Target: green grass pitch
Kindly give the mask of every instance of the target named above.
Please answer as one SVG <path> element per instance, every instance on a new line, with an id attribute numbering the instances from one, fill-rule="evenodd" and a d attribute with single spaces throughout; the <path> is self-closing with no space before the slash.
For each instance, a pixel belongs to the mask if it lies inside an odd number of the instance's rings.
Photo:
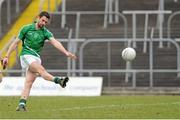
<path id="1" fill-rule="evenodd" d="M 19 97 L 4 97 L 0 96 L 0 119 L 6 118 L 9 119 L 35 119 L 33 118 L 40 119 L 92 119 L 141 119 L 173 119 L 180 118 L 180 96 L 110 96 L 90 97 L 64 97 L 60 96 L 50 97 L 31 97 L 28 99 L 27 106 L 28 112 L 16 112 L 15 110 L 18 103 Z"/>

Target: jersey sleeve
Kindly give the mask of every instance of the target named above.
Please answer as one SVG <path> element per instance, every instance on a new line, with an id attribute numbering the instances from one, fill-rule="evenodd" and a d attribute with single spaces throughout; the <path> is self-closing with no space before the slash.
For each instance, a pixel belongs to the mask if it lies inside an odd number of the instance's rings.
<path id="1" fill-rule="evenodd" d="M 53 37 L 53 35 L 47 28 L 45 31 L 45 36 L 47 40 L 51 40 L 49 39 Z"/>
<path id="2" fill-rule="evenodd" d="M 26 32 L 26 27 L 24 25 L 20 30 L 18 35 L 18 39 L 23 40 L 25 36 Z"/>

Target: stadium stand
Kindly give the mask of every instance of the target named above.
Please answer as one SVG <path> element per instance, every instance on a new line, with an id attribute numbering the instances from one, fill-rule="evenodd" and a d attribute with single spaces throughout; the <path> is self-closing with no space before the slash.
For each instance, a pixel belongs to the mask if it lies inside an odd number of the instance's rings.
<path id="1" fill-rule="evenodd" d="M 121 55 L 121 51 L 126 47 L 124 42 L 98 42 L 98 40 L 106 38 L 107 39 L 117 39 L 124 38 L 124 24 L 122 19 L 119 19 L 119 23 L 109 24 L 106 29 L 103 26 L 104 15 L 86 15 L 82 14 L 80 21 L 80 29 L 78 37 L 85 40 L 97 39 L 97 42 L 91 43 L 86 46 L 84 50 L 83 69 L 96 69 L 100 70 L 103 69 L 110 70 L 110 73 L 105 72 L 101 73 L 97 72 L 93 73 L 93 76 L 103 76 L 103 85 L 105 88 L 110 87 L 120 88 L 125 87 L 133 87 L 133 79 L 131 75 L 127 82 L 125 79 L 125 73 L 111 73 L 115 69 L 126 69 L 126 63 L 122 60 Z M 150 82 L 150 71 L 145 73 L 140 73 L 136 74 L 136 87 L 149 87 L 153 85 L 153 87 L 180 87 L 180 82 L 176 72 L 169 72 L 153 73 L 153 83 Z M 175 46 L 167 47 L 167 42 L 163 42 L 165 43 L 163 48 L 159 48 L 159 42 L 154 42 L 153 47 L 154 54 L 153 69 L 164 69 L 166 70 L 171 69 L 176 70 L 178 66 L 177 55 Z M 52 18 L 51 23 L 48 27 L 54 34 L 55 37 L 59 39 L 67 39 L 69 36 L 69 32 L 71 28 L 72 32 L 72 38 L 76 38 L 76 15 L 66 15 L 66 27 L 61 29 L 61 16 L 56 14 L 52 14 Z M 42 58 L 43 64 L 48 70 L 55 69 L 60 71 L 62 70 L 66 70 L 68 65 L 67 58 L 63 55 L 57 52 L 57 50 L 47 43 L 46 43 L 44 48 L 42 52 Z M 75 3 L 74 0 L 66 0 L 66 11 L 105 11 L 105 0 L 77 0 Z M 139 0 L 137 5 L 137 1 L 129 0 L 119 0 L 119 12 L 121 13 L 125 10 L 158 10 L 157 0 Z M 150 70 L 149 51 L 149 45 L 146 53 L 143 52 L 143 42 L 137 42 L 136 52 L 138 53 L 136 59 L 132 63 L 132 68 L 138 70 Z M 144 25 L 145 17 L 141 15 L 137 17 L 137 33 L 136 37 L 143 39 L 144 35 Z M 174 12 L 179 10 L 179 6 L 180 2 L 166 1 L 165 5 L 165 9 Z M 179 36 L 177 31 L 179 31 L 178 27 L 179 23 L 178 16 L 173 21 L 171 28 L 171 37 L 175 38 Z M 132 39 L 132 16 L 124 15 L 127 19 L 128 25 L 127 33 L 127 38 Z M 148 34 L 148 38 L 150 38 L 150 31 L 152 27 L 156 27 L 157 17 L 158 16 L 152 15 L 149 19 Z M 163 38 L 167 38 L 167 22 L 170 15 L 166 15 L 163 28 Z M 79 54 L 80 48 L 83 42 L 79 42 L 77 45 L 77 54 Z M 159 33 L 156 28 L 153 38 L 159 38 Z M 80 61 L 77 61 L 75 69 L 79 70 Z M 52 74 L 58 75 L 60 74 L 65 75 L 66 73 L 55 72 Z M 18 62 L 13 69 L 20 69 Z M 68 46 L 67 42 L 62 42 L 67 48 Z M 82 75 L 87 76 L 92 75 L 88 73 L 85 73 Z M 59 10 L 60 12 L 63 6 L 59 6 Z M 107 53 L 111 54 L 110 59 L 107 54 Z M 77 73 L 76 75 L 78 76 L 81 74 Z M 109 47 L 111 49 L 108 51 Z"/>
<path id="2" fill-rule="evenodd" d="M 13 24 L 11 28 L 1 40 L 0 43 L 1 52 L 0 54 L 3 56 L 4 53 L 7 48 L 6 46 L 9 46 L 8 43 L 13 41 L 10 40 L 14 40 L 12 38 L 16 36 L 14 35 L 17 35 L 22 26 L 26 24 L 32 23 L 34 21 L 38 14 L 40 9 L 38 8 L 40 8 L 39 1 L 34 0 L 30 2 L 30 3 L 18 18 L 14 24 Z M 10 68 L 15 64 L 16 60 L 16 59 L 18 56 L 16 54 L 21 51 L 21 45 L 19 45 L 17 50 L 18 52 L 14 52 L 10 58 L 11 58 L 9 62 L 9 66 Z M 43 3 L 41 8 L 44 10 L 44 9 L 48 10 L 47 9 L 50 8 L 49 10 L 54 10 L 55 6 L 54 4 L 49 5 L 47 6 L 48 1 L 45 0 Z M 55 0 L 53 0 L 51 0 L 51 1 L 53 4 Z M 56 0 L 57 1 L 60 2 L 60 0 Z M 49 6 L 51 7 L 48 7 Z"/>
<path id="3" fill-rule="evenodd" d="M 123 30 L 121 26 L 123 26 L 122 21 L 118 24 L 114 24 L 108 25 L 107 30 L 102 27 L 103 16 L 92 16 L 90 19 L 84 15 L 84 20 L 82 17 L 81 24 L 81 28 L 79 37 L 82 38 L 123 38 Z M 107 69 L 107 59 L 106 52 L 102 54 L 101 50 L 107 50 L 107 43 L 93 43 L 89 45 L 86 48 L 84 64 L 85 68 L 94 69 Z M 154 68 L 164 69 L 162 68 L 171 69 L 176 69 L 176 57 L 174 48 L 167 48 L 159 49 L 157 44 L 154 50 L 157 54 L 154 62 Z M 87 5 L 80 7 L 78 6 L 82 6 L 82 0 L 72 4 L 72 0 L 67 0 L 67 11 L 103 11 L 105 2 L 103 1 L 91 0 L 93 1 L 84 1 Z M 152 9 L 156 10 L 158 7 L 156 1 L 149 2 L 139 1 L 139 4 L 134 4 L 133 1 L 120 1 L 120 13 L 124 10 L 139 10 L 139 9 L 143 10 Z M 114 69 L 125 68 L 125 64 L 120 56 L 120 52 L 124 47 L 124 43 L 111 43 L 111 48 L 113 48 L 111 52 L 112 54 L 111 64 L 111 68 Z M 142 53 L 142 43 L 139 43 L 137 49 L 138 54 L 137 58 L 133 63 L 133 68 L 138 69 L 144 69 L 149 68 L 149 62 L 148 53 Z M 156 75 L 155 85 L 160 86 L 162 82 L 163 84 L 162 86 L 170 86 L 179 84 L 179 81 L 173 81 L 172 76 L 175 77 L 174 74 L 167 76 L 160 75 Z M 120 76 L 118 72 L 117 74 L 113 73 L 115 74 L 111 74 L 111 86 L 127 86 L 132 84 L 124 82 L 124 76 Z M 147 79 L 148 74 L 143 73 L 136 76 L 138 80 L 137 83 L 138 86 L 149 86 L 149 79 Z M 139 20 L 144 20 L 144 17 L 140 16 L 138 19 L 137 38 L 142 38 L 144 35 L 144 31 L 143 27 L 144 23 Z M 68 27 L 72 27 L 74 29 L 76 19 L 70 16 L 67 20 Z M 56 21 L 61 19 L 60 16 L 53 15 L 53 19 L 54 18 L 52 22 L 53 26 L 60 26 L 60 22 Z M 128 37 L 130 38 L 132 37 L 131 24 L 131 19 L 133 18 L 129 17 L 128 22 Z M 104 78 L 104 86 L 108 86 L 107 73 L 103 74 Z M 150 19 L 150 25 L 155 27 L 156 19 L 154 17 Z M 52 28 L 54 27 L 49 26 L 56 35 L 57 32 L 60 27 Z M 164 58 L 168 55 L 172 58 L 165 63 Z M 68 37 L 68 34 L 62 34 L 61 36 L 66 38 Z M 57 68 L 51 64 L 52 66 L 47 65 L 47 67 L 52 68 Z M 158 37 L 158 31 L 156 31 L 154 37 Z M 66 64 L 62 61 L 62 67 Z M 101 52 L 99 54 L 95 51 Z M 173 4 L 172 6 L 173 10 L 174 8 Z M 56 61 L 51 63 L 57 63 Z M 61 61 L 57 62 L 61 64 Z M 167 29 L 165 27 L 164 31 Z M 166 78 L 166 82 L 164 82 Z M 166 35 L 163 36 L 166 37 Z M 65 61 L 67 60 L 62 60 Z"/>
<path id="4" fill-rule="evenodd" d="M 0 36 L 0 40 L 4 34 L 5 35 L 12 25 L 16 20 L 19 16 L 20 14 L 21 16 L 21 11 L 23 11 L 27 6 L 30 2 L 32 0 L 19 0 L 19 1 L 17 4 L 15 0 L 10 0 L 10 9 L 9 7 L 10 14 L 10 18 L 6 17 L 8 16 L 7 13 L 8 15 L 7 10 L 8 10 L 7 6 L 8 2 L 6 2 L 9 0 L 7 0 L 3 2 L 2 3 L 2 9 L 1 16 L 2 24 L 1 22 L 2 28 L 2 35 Z M 7 19 L 10 19 L 10 23 L 9 24 Z M 18 3 L 18 7 L 16 6 Z"/>

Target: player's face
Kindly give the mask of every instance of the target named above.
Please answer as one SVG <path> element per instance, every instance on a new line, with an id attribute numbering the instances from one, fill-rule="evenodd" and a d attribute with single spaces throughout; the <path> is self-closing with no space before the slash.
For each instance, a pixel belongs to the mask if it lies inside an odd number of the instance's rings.
<path id="1" fill-rule="evenodd" d="M 38 23 L 38 27 L 41 28 L 47 25 L 49 20 L 47 17 L 43 16 L 40 18 L 39 17 Z"/>

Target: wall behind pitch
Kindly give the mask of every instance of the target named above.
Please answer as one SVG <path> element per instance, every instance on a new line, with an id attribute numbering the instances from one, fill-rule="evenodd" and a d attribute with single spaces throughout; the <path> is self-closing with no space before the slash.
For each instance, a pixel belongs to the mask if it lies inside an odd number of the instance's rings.
<path id="1" fill-rule="evenodd" d="M 67 82 L 67 87 L 65 88 L 60 87 L 60 85 L 56 84 L 53 82 L 47 81 L 40 77 L 38 77 L 34 83 L 31 91 L 30 95 L 35 96 L 99 96 L 101 95 L 102 87 L 102 81 L 103 83 L 102 77 L 71 77 L 68 83 Z M 0 83 L 0 96 L 17 96 L 21 95 L 21 92 L 23 88 L 25 79 L 24 77 L 4 77 L 2 83 Z"/>

